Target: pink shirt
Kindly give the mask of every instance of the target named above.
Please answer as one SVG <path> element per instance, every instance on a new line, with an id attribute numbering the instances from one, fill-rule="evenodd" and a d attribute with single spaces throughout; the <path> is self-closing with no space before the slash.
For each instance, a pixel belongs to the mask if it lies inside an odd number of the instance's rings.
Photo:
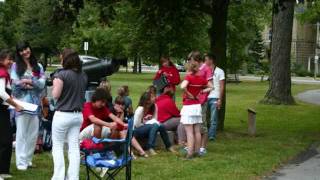
<path id="1" fill-rule="evenodd" d="M 213 77 L 212 68 L 208 66 L 204 63 L 203 63 L 199 69 L 200 75 L 208 81 L 212 79 Z"/>

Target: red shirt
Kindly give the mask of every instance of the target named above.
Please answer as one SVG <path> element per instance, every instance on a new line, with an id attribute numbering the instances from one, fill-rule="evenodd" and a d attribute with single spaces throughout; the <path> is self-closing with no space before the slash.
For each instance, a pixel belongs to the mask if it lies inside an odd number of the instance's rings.
<path id="1" fill-rule="evenodd" d="M 105 121 L 110 121 L 109 119 L 109 115 L 111 114 L 110 110 L 106 107 L 99 109 L 95 108 L 92 106 L 92 102 L 88 102 L 84 104 L 83 111 L 82 110 L 83 116 L 83 122 L 80 130 L 82 130 L 88 126 L 92 124 L 92 123 L 89 118 L 89 116 L 94 115 L 95 117 Z"/>
<path id="2" fill-rule="evenodd" d="M 183 94 L 183 105 L 201 104 L 201 103 L 198 98 L 199 95 L 201 90 L 204 89 L 207 84 L 207 80 L 200 75 L 198 74 L 187 74 L 185 78 L 185 80 L 189 82 L 187 86 L 187 91 L 191 93 L 194 97 L 198 97 L 195 99 L 189 99 L 186 93 Z"/>
<path id="3" fill-rule="evenodd" d="M 175 92 L 175 86 L 179 84 L 180 82 L 180 77 L 179 72 L 175 66 L 162 66 L 157 72 L 154 78 L 155 81 L 156 79 L 160 78 L 161 74 L 166 73 L 167 75 L 166 77 L 169 83 Z"/>
<path id="4" fill-rule="evenodd" d="M 180 117 L 180 112 L 175 103 L 170 96 L 163 94 L 159 96 L 158 96 L 156 100 L 156 104 L 158 109 L 157 115 L 158 119 L 157 120 L 161 123 L 163 123 L 169 119 L 173 117 Z"/>

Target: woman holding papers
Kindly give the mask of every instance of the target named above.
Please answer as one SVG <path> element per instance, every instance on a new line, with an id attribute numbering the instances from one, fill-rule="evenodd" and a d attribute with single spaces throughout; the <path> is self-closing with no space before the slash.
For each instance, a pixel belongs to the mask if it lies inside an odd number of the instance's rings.
<path id="1" fill-rule="evenodd" d="M 80 158 L 79 138 L 80 128 L 83 120 L 82 109 L 85 99 L 85 92 L 87 84 L 87 76 L 82 70 L 81 63 L 78 55 L 73 49 L 65 49 L 61 56 L 63 69 L 56 73 L 54 76 L 52 94 L 53 98 L 57 100 L 56 105 L 56 110 L 53 118 L 52 131 L 52 140 L 53 144 L 52 151 L 54 166 L 54 172 L 51 180 L 65 180 L 63 179 L 75 180 L 79 180 Z M 68 142 L 68 150 L 69 166 L 66 178 L 65 177 L 65 169 L 63 148 L 65 140 Z"/>
<path id="2" fill-rule="evenodd" d="M 13 91 L 12 91 L 14 98 L 15 98 L 21 101 L 37 105 L 40 105 L 41 101 L 41 95 L 43 90 L 45 86 L 45 74 L 42 66 L 37 60 L 33 54 L 30 46 L 28 42 L 23 42 L 16 45 L 16 59 L 14 63 L 11 68 L 11 75 L 13 87 Z M 39 116 L 40 110 L 39 106 L 36 111 L 24 111 L 16 114 L 16 124 L 17 128 L 16 135 L 16 165 L 18 170 L 26 170 L 27 168 L 32 166 L 32 159 L 35 149 L 39 126 Z"/>
<path id="3" fill-rule="evenodd" d="M 167 149 L 168 150 L 172 152 L 176 152 L 175 151 L 172 147 L 166 130 L 165 130 L 164 126 L 160 124 L 157 120 L 157 108 L 155 102 L 155 97 L 149 92 L 144 92 L 140 98 L 139 104 L 134 114 L 134 137 L 139 138 L 147 138 L 147 143 L 146 148 L 150 155 L 155 155 L 157 154 L 154 149 L 156 141 L 157 133 L 160 132 L 161 137 Z"/>
<path id="4" fill-rule="evenodd" d="M 10 172 L 10 165 L 12 150 L 12 131 L 10 121 L 10 114 L 8 108 L 9 105 L 15 107 L 16 111 L 21 111 L 22 107 L 14 102 L 10 95 L 11 93 L 10 77 L 8 71 L 8 70 L 13 62 L 13 57 L 12 53 L 8 50 L 1 50 L 0 53 L 0 118 L 1 116 L 0 125 L 0 178 L 7 178 L 11 177 Z"/>

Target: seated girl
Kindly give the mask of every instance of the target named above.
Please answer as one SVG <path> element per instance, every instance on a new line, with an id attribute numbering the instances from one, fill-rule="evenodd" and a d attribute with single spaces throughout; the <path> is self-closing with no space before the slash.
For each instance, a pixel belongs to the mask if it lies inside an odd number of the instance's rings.
<path id="1" fill-rule="evenodd" d="M 176 152 L 175 151 L 172 147 L 166 130 L 163 125 L 162 125 L 156 120 L 157 118 L 157 109 L 155 103 L 155 96 L 153 96 L 153 94 L 149 92 L 144 92 L 141 97 L 137 108 L 134 114 L 134 137 L 139 138 L 146 138 L 147 140 L 146 148 L 151 155 L 155 155 L 157 154 L 154 149 L 156 141 L 157 133 L 160 132 L 160 135 L 167 149 L 168 150 L 172 152 Z"/>

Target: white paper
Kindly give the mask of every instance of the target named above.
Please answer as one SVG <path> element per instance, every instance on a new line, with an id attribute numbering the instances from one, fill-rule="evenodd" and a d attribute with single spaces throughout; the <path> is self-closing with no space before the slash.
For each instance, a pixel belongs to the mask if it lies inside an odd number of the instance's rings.
<path id="1" fill-rule="evenodd" d="M 15 99 L 12 100 L 15 101 L 18 105 L 22 106 L 24 111 L 28 111 L 35 112 L 37 110 L 38 106 L 38 105 L 30 103 L 25 102 Z M 9 108 L 11 109 L 15 109 L 14 107 L 10 105 Z"/>
<path id="2" fill-rule="evenodd" d="M 156 124 L 154 123 L 159 124 L 160 124 L 157 120 L 153 118 L 153 119 L 146 121 L 145 124 Z"/>

